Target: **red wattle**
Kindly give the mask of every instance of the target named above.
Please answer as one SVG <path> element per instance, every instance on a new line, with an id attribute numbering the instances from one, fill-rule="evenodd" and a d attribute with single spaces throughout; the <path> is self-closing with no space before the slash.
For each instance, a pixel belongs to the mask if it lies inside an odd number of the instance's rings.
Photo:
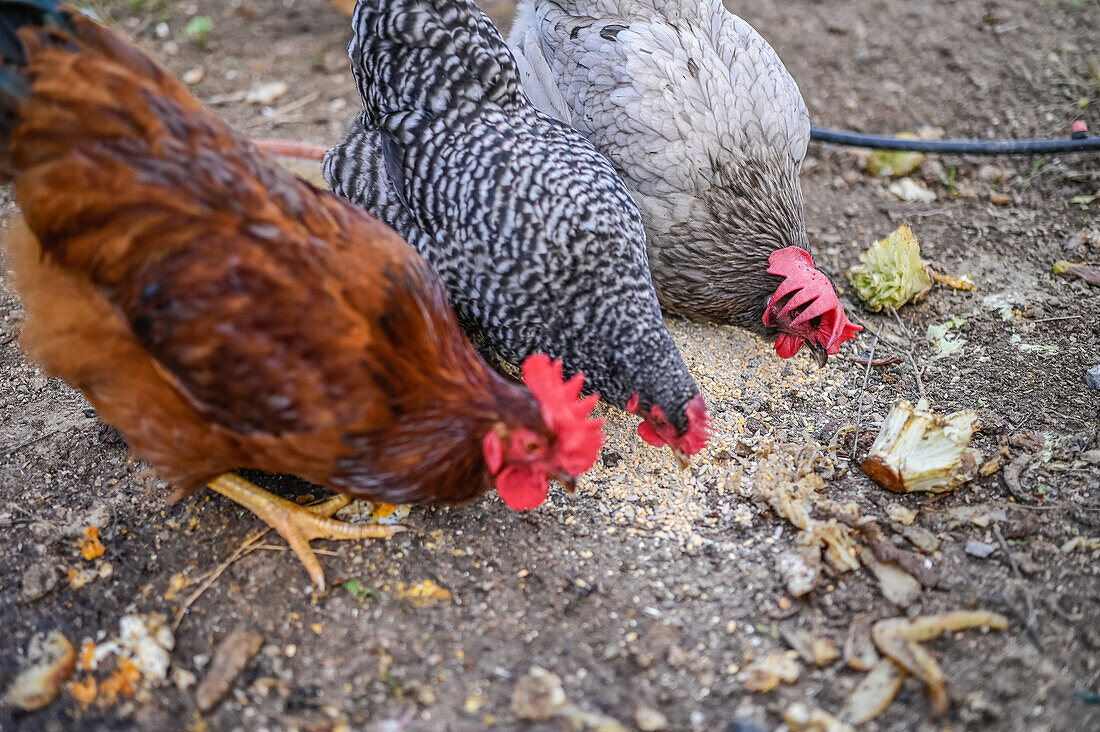
<path id="1" fill-rule="evenodd" d="M 664 446 L 666 442 L 649 424 L 643 421 L 638 425 L 637 432 L 640 438 L 650 445 L 656 447 Z"/>
<path id="2" fill-rule="evenodd" d="M 778 356 L 785 359 L 793 357 L 800 349 L 803 343 L 803 338 L 787 333 L 780 334 L 775 343 L 775 350 Z"/>
<path id="3" fill-rule="evenodd" d="M 546 499 L 549 489 L 549 484 L 544 472 L 536 472 L 529 466 L 508 466 L 496 477 L 496 488 L 501 498 L 511 509 L 520 511 L 533 509 L 539 507 Z"/>

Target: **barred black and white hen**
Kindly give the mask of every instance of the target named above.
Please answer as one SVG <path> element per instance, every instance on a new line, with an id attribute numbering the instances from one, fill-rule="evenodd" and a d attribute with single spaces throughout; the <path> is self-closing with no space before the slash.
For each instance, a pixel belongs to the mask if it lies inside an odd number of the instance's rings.
<path id="1" fill-rule="evenodd" d="M 488 18 L 469 0 L 361 0 L 355 12 L 349 54 L 364 110 L 352 124 L 345 140 L 327 154 L 323 171 L 333 189 L 387 222 L 412 243 L 442 276 L 461 323 L 513 364 L 538 351 L 563 360 L 567 372 L 584 371 L 588 385 L 610 403 L 644 417 L 638 433 L 652 445 L 669 445 L 682 459 L 704 447 L 707 428 L 706 405 L 663 321 L 648 268 L 643 227 L 634 201 L 608 161 L 579 132 L 535 110 L 520 88 L 514 57 Z"/>

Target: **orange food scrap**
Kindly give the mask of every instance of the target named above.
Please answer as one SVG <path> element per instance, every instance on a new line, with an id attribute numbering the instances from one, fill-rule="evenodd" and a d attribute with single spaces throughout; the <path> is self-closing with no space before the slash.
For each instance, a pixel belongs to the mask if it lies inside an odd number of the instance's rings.
<path id="1" fill-rule="evenodd" d="M 88 676 L 83 679 L 71 682 L 67 685 L 67 689 L 71 696 L 75 699 L 82 705 L 86 707 L 95 701 L 98 691 L 98 686 L 94 676 Z"/>
<path id="2" fill-rule="evenodd" d="M 85 538 L 81 541 L 80 548 L 80 552 L 84 559 L 89 561 L 102 556 L 105 552 L 105 547 L 99 538 L 99 529 L 93 526 L 90 526 L 85 529 L 84 534 Z"/>
<path id="3" fill-rule="evenodd" d="M 431 579 L 427 579 L 420 583 L 406 588 L 405 583 L 397 583 L 397 595 L 399 599 L 410 600 L 414 605 L 421 607 L 433 604 L 439 601 L 448 601 L 452 598 L 450 591 L 440 586 Z"/>
<path id="4" fill-rule="evenodd" d="M 81 670 L 88 671 L 95 670 L 96 666 L 95 651 L 96 653 L 96 644 L 89 640 L 84 643 L 81 649 L 79 657 L 79 666 Z"/>
<path id="5" fill-rule="evenodd" d="M 125 657 L 118 657 L 117 668 L 100 686 L 102 697 L 101 701 L 107 706 L 113 705 L 120 697 L 133 697 L 141 678 L 141 672 L 133 661 Z"/>
<path id="6" fill-rule="evenodd" d="M 173 575 L 170 579 L 168 588 L 164 596 L 165 600 L 171 602 L 177 600 L 181 591 L 191 584 L 191 580 L 183 573 L 178 573 Z"/>

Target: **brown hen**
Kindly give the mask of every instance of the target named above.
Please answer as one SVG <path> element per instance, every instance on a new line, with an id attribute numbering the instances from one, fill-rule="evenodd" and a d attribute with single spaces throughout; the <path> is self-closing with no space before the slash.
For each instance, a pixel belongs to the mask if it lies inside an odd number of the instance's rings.
<path id="1" fill-rule="evenodd" d="M 560 365 L 536 355 L 524 367 L 529 389 L 505 381 L 480 359 L 458 326 L 438 277 L 404 241 L 377 220 L 286 173 L 211 113 L 141 51 L 96 22 L 47 0 L 0 3 L 0 161 L 23 213 L 6 242 L 28 316 L 22 342 L 43 367 L 81 390 L 107 420 L 125 434 L 135 453 L 153 463 L 181 495 L 207 486 L 247 507 L 284 536 L 321 589 L 323 572 L 308 543 L 314 538 L 388 537 L 401 527 L 352 526 L 329 517 L 352 497 L 403 503 L 464 503 L 494 486 L 513 509 L 537 507 L 546 496 L 549 476 L 569 483 L 595 461 L 602 439 L 600 422 L 588 419 L 594 400 L 577 401 L 582 378 L 562 383 Z M 309 511 L 260 489 L 229 471 L 240 468 L 295 474 L 343 495 Z"/>

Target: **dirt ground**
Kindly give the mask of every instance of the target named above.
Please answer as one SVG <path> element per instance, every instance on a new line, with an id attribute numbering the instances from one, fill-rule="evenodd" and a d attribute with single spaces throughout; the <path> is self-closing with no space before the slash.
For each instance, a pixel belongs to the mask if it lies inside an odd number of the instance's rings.
<path id="1" fill-rule="evenodd" d="M 818 668 L 800 659 L 798 679 L 768 692 L 749 692 L 749 664 L 788 650 L 797 631 L 844 646 L 855 621 L 968 609 L 995 610 L 1011 619 L 1007 630 L 950 633 L 926 644 L 946 675 L 952 706 L 935 717 L 921 684 L 909 678 L 891 707 L 866 729 L 1100 730 L 1100 557 L 1072 540 L 1100 538 L 1099 393 L 1085 386 L 1085 371 L 1100 361 L 1100 290 L 1052 274 L 1055 260 L 1100 261 L 1100 167 L 1095 156 L 1000 159 L 932 158 L 916 174 L 938 197 L 931 203 L 902 203 L 864 171 L 858 153 L 812 145 L 804 176 L 808 226 L 819 265 L 840 275 L 870 242 L 909 221 L 933 264 L 945 273 L 974 276 L 975 293 L 940 287 L 895 317 L 867 313 L 844 286 L 849 312 L 867 331 L 823 371 L 801 358 L 782 363 L 760 342 L 732 329 L 672 321 L 673 330 L 715 413 L 715 441 L 687 473 L 637 440 L 627 416 L 611 413 L 604 459 L 572 497 L 556 492 L 539 511 L 513 514 L 493 496 L 462 510 L 415 510 L 403 521 L 411 530 L 386 543 L 318 543 L 329 582 L 355 581 L 313 598 L 305 572 L 274 534 L 240 549 L 260 525 L 250 513 L 208 492 L 167 505 L 168 489 L 94 415 L 79 395 L 26 362 L 17 342 L 23 312 L 6 276 L 0 278 L 0 592 L 0 688 L 20 672 L 33 634 L 58 629 L 78 647 L 115 640 L 123 616 L 163 613 L 170 624 L 189 595 L 208 583 L 173 632 L 167 679 L 117 681 L 125 666 L 107 657 L 40 712 L 0 711 L 2 728 L 249 728 L 463 730 L 484 729 L 660 728 L 659 710 L 671 730 L 773 730 L 795 702 L 836 714 L 865 674 L 839 659 Z M 939 127 L 947 137 L 1052 137 L 1081 117 L 1100 133 L 1100 4 L 1095 0 L 933 2 L 730 2 L 774 44 L 799 82 L 817 124 L 874 132 Z M 333 143 L 357 105 L 344 57 L 349 21 L 321 0 L 129 1 L 91 3 L 179 74 L 187 73 L 197 94 L 249 135 Z M 802 448 L 820 452 L 814 468 L 826 482 L 818 497 L 857 504 L 862 515 L 879 518 L 892 547 L 915 551 L 902 534 L 925 538 L 926 586 L 904 608 L 886 599 L 868 569 L 826 574 L 813 592 L 794 598 L 782 569 L 799 547 L 796 530 L 763 495 L 768 460 Z M 849 457 L 853 438 L 864 451 L 895 398 L 917 399 L 918 380 L 936 410 L 976 409 L 985 425 L 973 442 L 986 460 L 1003 448 L 1000 469 L 943 497 L 890 494 L 869 481 Z M 195 681 L 205 679 L 221 642 L 238 629 L 262 635 L 260 651 L 208 713 L 197 711 Z M 540 724 L 512 700 L 535 666 L 556 673 L 572 707 Z M 938 359 L 925 330 L 957 316 L 961 351 Z M 265 482 L 288 497 L 324 492 L 286 477 Z M 87 527 L 98 526 L 105 554 L 85 560 L 80 547 Z M 246 101 L 246 92 L 277 81 L 288 86 L 266 104 Z M 205 49 L 185 32 L 196 14 L 212 18 Z M 863 370 L 870 346 L 901 361 Z M 886 518 L 902 515 L 894 504 L 917 511 L 916 532 Z M 511 3 L 494 1 L 486 8 L 507 28 Z M 426 579 L 449 592 L 414 596 Z M 5 192 L 4 218 L 15 211 Z"/>

